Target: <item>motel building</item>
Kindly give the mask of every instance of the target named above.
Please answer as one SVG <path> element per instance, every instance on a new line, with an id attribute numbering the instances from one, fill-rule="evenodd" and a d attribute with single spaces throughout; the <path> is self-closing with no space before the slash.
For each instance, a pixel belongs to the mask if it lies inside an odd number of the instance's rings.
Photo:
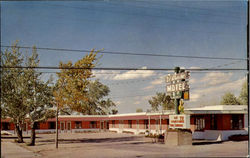
<path id="1" fill-rule="evenodd" d="M 152 133 L 153 134 L 162 134 L 166 132 L 171 128 L 169 120 L 170 116 L 175 114 L 174 111 L 170 111 L 166 111 L 158 112 L 148 112 L 134 113 L 110 115 L 75 115 L 59 116 L 59 132 L 71 134 L 72 133 L 80 133 L 92 131 L 94 132 L 103 131 L 111 131 L 119 133 L 146 134 Z M 227 140 L 229 136 L 239 134 L 248 134 L 248 114 L 247 105 L 216 105 L 214 106 L 206 106 L 202 107 L 185 109 L 185 114 L 189 115 L 189 119 L 186 123 L 190 124 L 189 127 L 192 132 L 192 139 L 221 140 Z M 55 122 L 55 118 L 47 120 L 46 122 L 36 124 L 36 133 L 55 133 L 55 129 L 56 125 Z M 15 133 L 14 128 L 14 124 L 10 122 L 10 119 L 1 120 L 1 129 L 8 132 Z M 23 132 L 27 134 L 30 132 L 30 125 L 27 119 L 23 127 Z M 177 126 L 183 126 L 180 120 L 180 124 Z"/>

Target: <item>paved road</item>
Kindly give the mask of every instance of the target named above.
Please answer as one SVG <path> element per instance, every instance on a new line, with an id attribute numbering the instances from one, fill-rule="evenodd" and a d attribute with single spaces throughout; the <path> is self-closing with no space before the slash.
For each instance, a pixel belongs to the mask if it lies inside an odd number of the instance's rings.
<path id="1" fill-rule="evenodd" d="M 27 158 L 40 157 L 40 155 L 34 153 L 24 148 L 19 146 L 15 143 L 9 142 L 1 142 L 1 158 Z"/>

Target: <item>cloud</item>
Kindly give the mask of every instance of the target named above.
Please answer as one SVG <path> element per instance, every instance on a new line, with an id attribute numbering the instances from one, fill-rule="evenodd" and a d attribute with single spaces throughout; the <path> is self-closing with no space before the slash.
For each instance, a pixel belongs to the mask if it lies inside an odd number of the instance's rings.
<path id="1" fill-rule="evenodd" d="M 194 102 L 198 101 L 198 100 L 201 96 L 201 95 L 197 93 L 192 93 L 194 94 L 190 95 L 190 102 Z"/>
<path id="2" fill-rule="evenodd" d="M 159 85 L 165 83 L 165 76 L 160 76 L 159 78 L 151 82 L 152 85 Z"/>
<path id="3" fill-rule="evenodd" d="M 130 70 L 132 71 L 128 71 L 120 74 L 116 74 L 113 79 L 114 80 L 127 80 L 132 79 L 145 78 L 153 76 L 155 73 L 154 71 L 148 70 Z"/>
<path id="4" fill-rule="evenodd" d="M 220 100 L 221 96 L 222 96 L 227 92 L 231 92 L 235 94 L 236 95 L 238 95 L 241 89 L 241 87 L 243 83 L 246 79 L 246 77 L 243 77 L 234 81 L 230 81 L 221 83 L 214 85 L 211 86 L 211 84 L 204 88 L 201 88 L 193 90 L 191 88 L 190 93 L 190 102 L 196 102 L 201 101 L 209 103 L 216 100 Z"/>
<path id="5" fill-rule="evenodd" d="M 189 81 L 189 84 L 195 84 L 197 81 L 197 79 L 193 78 L 192 77 Z"/>
<path id="6" fill-rule="evenodd" d="M 120 71 L 116 71 L 112 70 L 113 71 L 107 70 L 94 70 L 92 71 L 94 76 L 95 76 L 95 78 L 106 80 L 112 80 L 113 79 L 115 75 L 120 73 Z"/>
<path id="7" fill-rule="evenodd" d="M 197 67 L 194 66 L 190 67 L 188 68 L 190 69 L 201 69 L 201 67 Z"/>
<path id="8" fill-rule="evenodd" d="M 155 71 L 150 70 L 146 70 L 147 68 L 148 67 L 143 67 L 140 69 L 146 69 L 144 70 L 132 70 L 124 72 L 118 71 L 109 71 L 105 70 L 97 71 L 93 71 L 93 74 L 98 78 L 106 80 L 121 80 L 138 79 L 150 77 L 154 75 L 155 75 Z"/>
<path id="9" fill-rule="evenodd" d="M 212 73 L 207 73 L 201 80 L 200 78 L 200 82 L 204 83 L 211 86 L 220 84 L 221 83 L 229 82 L 231 77 L 233 76 L 233 73 L 226 73 L 210 72 Z"/>
<path id="10" fill-rule="evenodd" d="M 154 88 L 156 86 L 152 85 L 150 85 L 145 87 L 141 90 L 149 90 Z"/>

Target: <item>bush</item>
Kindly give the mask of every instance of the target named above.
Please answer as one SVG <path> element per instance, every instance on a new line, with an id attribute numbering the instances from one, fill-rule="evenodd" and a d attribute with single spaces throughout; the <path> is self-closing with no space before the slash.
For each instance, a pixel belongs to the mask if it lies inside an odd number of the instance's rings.
<path id="1" fill-rule="evenodd" d="M 181 132 L 186 132 L 191 133 L 193 132 L 189 129 L 168 129 L 167 132 L 176 132 L 180 131 Z"/>
<path id="2" fill-rule="evenodd" d="M 249 136 L 247 134 L 245 135 L 237 134 L 239 135 L 235 135 L 229 136 L 229 138 L 228 139 L 232 141 L 240 141 L 249 140 Z"/>

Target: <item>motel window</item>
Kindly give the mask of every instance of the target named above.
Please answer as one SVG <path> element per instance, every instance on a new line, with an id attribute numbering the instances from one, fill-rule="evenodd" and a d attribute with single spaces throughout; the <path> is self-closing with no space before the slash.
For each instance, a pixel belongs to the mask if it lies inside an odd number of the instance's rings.
<path id="1" fill-rule="evenodd" d="M 81 129 L 82 127 L 82 122 L 80 121 L 75 121 L 75 129 Z"/>
<path id="2" fill-rule="evenodd" d="M 217 130 L 217 118 L 215 114 L 212 114 L 211 117 L 211 129 L 213 130 Z"/>
<path id="3" fill-rule="evenodd" d="M 148 129 L 148 125 L 149 121 L 148 120 L 144 120 L 144 128 L 147 129 Z"/>
<path id="4" fill-rule="evenodd" d="M 49 129 L 55 129 L 56 127 L 55 128 L 56 124 L 55 122 L 49 122 L 48 126 L 49 124 Z"/>
<path id="5" fill-rule="evenodd" d="M 194 130 L 199 131 L 200 131 L 204 130 L 205 126 L 205 119 L 202 117 L 198 117 L 195 119 L 196 129 Z"/>
<path id="6" fill-rule="evenodd" d="M 132 128 L 132 120 L 128 120 L 128 127 L 131 128 Z"/>
<path id="7" fill-rule="evenodd" d="M 90 124 L 90 128 L 96 128 L 96 121 L 91 121 Z"/>
<path id="8" fill-rule="evenodd" d="M 7 122 L 3 122 L 2 125 L 2 130 L 9 130 L 10 128 L 10 124 Z"/>
<path id="9" fill-rule="evenodd" d="M 243 127 L 243 118 L 239 115 L 232 115 L 231 120 L 231 129 L 234 130 L 242 129 Z"/>
<path id="10" fill-rule="evenodd" d="M 112 120 L 112 128 L 115 128 L 115 120 Z"/>

